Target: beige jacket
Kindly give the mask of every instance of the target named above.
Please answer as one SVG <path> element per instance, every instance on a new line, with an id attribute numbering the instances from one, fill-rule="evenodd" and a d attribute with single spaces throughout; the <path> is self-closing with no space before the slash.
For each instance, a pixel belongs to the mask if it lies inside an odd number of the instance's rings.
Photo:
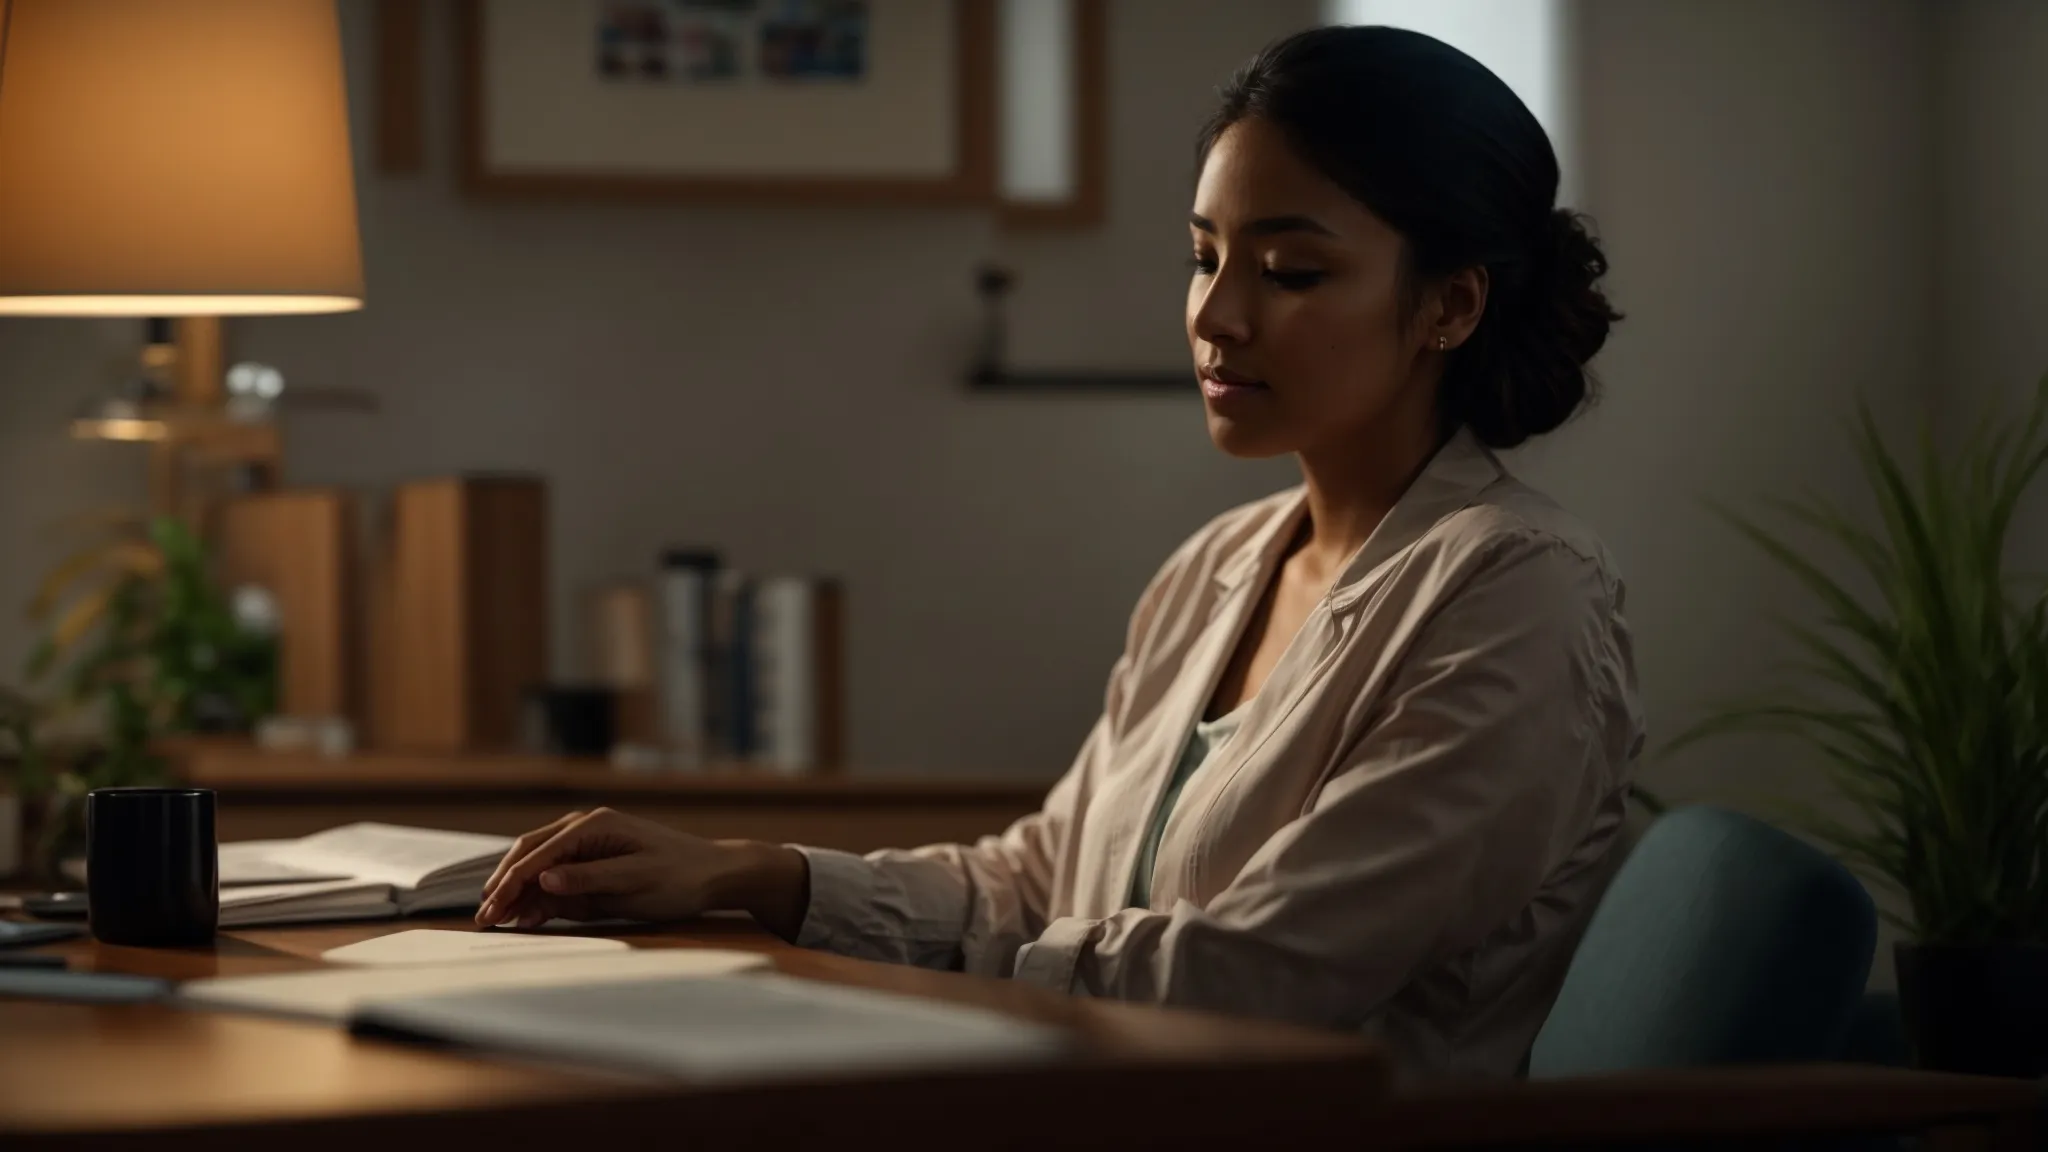
<path id="1" fill-rule="evenodd" d="M 1170 558 L 1139 600 L 1097 724 L 1041 811 L 978 843 L 856 855 L 808 848 L 812 896 L 799 943 L 866 957 L 1015 978 L 1077 993 L 1199 1007 L 1379 1033 L 1417 1074 L 1514 1074 L 1522 1065 L 1605 878 L 1602 863 L 1622 824 L 1630 774 L 1643 737 L 1622 585 L 1595 536 L 1552 502 L 1516 481 L 1468 434 L 1459 434 L 1429 465 L 1314 609 L 1244 714 L 1242 726 L 1188 781 L 1163 832 L 1146 908 L 1125 907 L 1136 859 L 1158 798 L 1306 507 L 1299 488 L 1229 512 L 1196 534 Z"/>

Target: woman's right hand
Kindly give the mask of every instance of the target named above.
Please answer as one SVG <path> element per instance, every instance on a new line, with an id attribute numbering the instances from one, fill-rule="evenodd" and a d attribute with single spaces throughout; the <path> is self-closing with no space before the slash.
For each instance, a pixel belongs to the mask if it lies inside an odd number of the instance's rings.
<path id="1" fill-rule="evenodd" d="M 476 923 L 486 927 L 509 923 L 528 929 L 556 917 L 578 920 L 617 918 L 656 921 L 682 919 L 708 910 L 738 909 L 750 912 L 767 928 L 791 939 L 799 929 L 808 900 L 808 864 L 803 855 L 790 848 L 748 841 L 711 841 L 603 807 L 588 813 L 574 812 L 518 838 L 485 885 Z"/>

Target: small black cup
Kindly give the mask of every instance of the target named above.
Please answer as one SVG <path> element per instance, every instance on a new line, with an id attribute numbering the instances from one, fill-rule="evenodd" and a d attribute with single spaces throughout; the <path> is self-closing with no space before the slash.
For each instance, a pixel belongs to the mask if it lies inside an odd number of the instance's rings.
<path id="1" fill-rule="evenodd" d="M 216 837 L 216 796 L 212 790 L 187 788 L 123 787 L 89 791 L 86 802 L 88 918 L 93 935 L 103 943 L 163 947 L 211 943 L 218 924 L 218 851 Z"/>
<path id="2" fill-rule="evenodd" d="M 527 695 L 532 741 L 542 750 L 555 755 L 581 757 L 604 757 L 611 753 L 616 737 L 616 690 L 608 687 L 583 685 L 547 685 L 530 688 Z"/>

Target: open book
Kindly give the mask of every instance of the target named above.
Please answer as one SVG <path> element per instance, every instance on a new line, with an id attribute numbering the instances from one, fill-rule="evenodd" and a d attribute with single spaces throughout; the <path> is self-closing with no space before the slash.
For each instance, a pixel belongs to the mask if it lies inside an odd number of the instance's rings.
<path id="1" fill-rule="evenodd" d="M 421 829 L 374 823 L 355 823 L 294 840 L 232 843 L 219 847 L 220 925 L 226 927 L 321 920 L 380 918 L 433 910 L 472 908 L 479 903 L 483 884 L 512 843 L 508 837 Z"/>

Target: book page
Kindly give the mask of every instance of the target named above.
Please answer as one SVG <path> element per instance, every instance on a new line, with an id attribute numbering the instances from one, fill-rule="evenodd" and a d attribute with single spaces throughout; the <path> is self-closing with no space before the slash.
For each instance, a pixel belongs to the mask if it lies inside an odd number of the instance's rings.
<path id="1" fill-rule="evenodd" d="M 313 869 L 285 863 L 275 858 L 279 851 L 295 843 L 289 840 L 225 842 L 218 847 L 218 882 L 222 887 L 267 884 L 297 883 L 351 878 L 349 873 L 332 870 Z"/>
<path id="2" fill-rule="evenodd" d="M 356 878 L 323 881 L 256 884 L 222 888 L 219 897 L 220 906 L 224 909 L 285 902 L 301 902 L 317 898 L 331 898 L 340 893 L 370 893 L 378 901 L 389 901 L 392 885 L 379 880 Z"/>
<path id="3" fill-rule="evenodd" d="M 438 872 L 471 864 L 493 863 L 512 847 L 509 837 L 413 828 L 375 823 L 357 823 L 334 828 L 290 843 L 270 855 L 276 862 L 314 870 L 329 869 L 407 889 L 417 887 Z"/>

